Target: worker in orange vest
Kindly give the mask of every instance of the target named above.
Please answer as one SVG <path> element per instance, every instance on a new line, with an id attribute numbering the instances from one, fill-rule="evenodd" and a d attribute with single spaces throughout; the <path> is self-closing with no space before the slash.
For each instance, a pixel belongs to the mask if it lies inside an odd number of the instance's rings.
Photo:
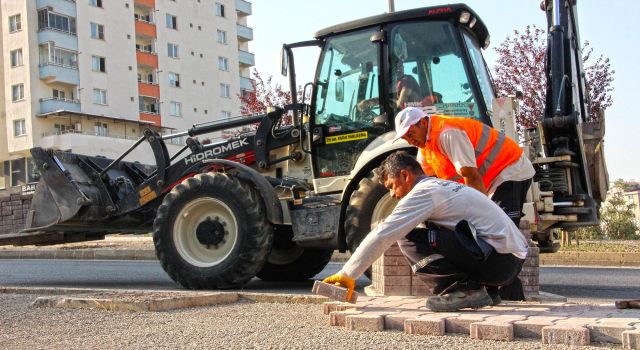
<path id="1" fill-rule="evenodd" d="M 531 163 L 515 141 L 487 125 L 472 119 L 437 115 L 427 116 L 421 108 L 407 107 L 398 113 L 395 119 L 396 135 L 393 142 L 401 138 L 410 144 L 419 148 L 417 158 L 425 174 L 463 183 L 489 196 L 512 220 L 519 227 L 523 205 L 535 171 Z M 520 281 L 516 279 L 512 285 L 502 288 L 499 294 L 502 298 L 512 300 L 525 300 Z M 497 301 L 497 289 L 488 289 L 493 299 Z"/>
<path id="2" fill-rule="evenodd" d="M 529 160 L 515 141 L 487 125 L 473 119 L 435 115 L 427 117 L 421 108 L 407 107 L 397 114 L 395 119 L 396 133 L 394 141 L 402 138 L 410 144 L 419 148 L 417 159 L 426 174 L 463 183 L 487 195 L 506 212 L 509 217 L 519 226 L 523 204 L 535 170 Z"/>

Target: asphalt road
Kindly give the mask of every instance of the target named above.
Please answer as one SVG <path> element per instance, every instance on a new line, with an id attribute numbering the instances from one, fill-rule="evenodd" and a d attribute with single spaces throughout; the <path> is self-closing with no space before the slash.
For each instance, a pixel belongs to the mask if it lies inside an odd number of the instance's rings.
<path id="1" fill-rule="evenodd" d="M 108 289 L 181 290 L 162 269 L 157 261 L 111 261 L 77 260 L 0 260 L 0 286 L 93 288 Z M 570 301 L 608 303 L 621 299 L 640 299 L 640 268 L 542 267 L 540 277 L 541 290 L 555 294 L 566 296 Z M 256 278 L 246 285 L 242 290 L 260 292 L 293 293 L 310 293 L 312 281 L 289 283 L 264 282 Z M 336 272 L 340 267 L 341 263 L 330 263 L 315 279 L 320 279 Z M 370 282 L 364 277 L 357 281 L 360 290 Z"/>

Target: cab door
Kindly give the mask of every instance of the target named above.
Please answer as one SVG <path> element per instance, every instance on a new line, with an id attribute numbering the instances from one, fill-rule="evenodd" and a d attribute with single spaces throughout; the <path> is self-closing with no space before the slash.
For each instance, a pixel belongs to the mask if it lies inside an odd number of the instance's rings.
<path id="1" fill-rule="evenodd" d="M 316 87 L 312 101 L 311 138 L 311 151 L 313 155 L 313 169 L 317 192 L 337 192 L 343 190 L 343 185 L 365 147 L 374 139 L 389 129 L 380 98 L 380 44 L 370 41 L 371 36 L 380 30 L 374 28 L 328 38 L 322 50 L 315 79 Z"/>

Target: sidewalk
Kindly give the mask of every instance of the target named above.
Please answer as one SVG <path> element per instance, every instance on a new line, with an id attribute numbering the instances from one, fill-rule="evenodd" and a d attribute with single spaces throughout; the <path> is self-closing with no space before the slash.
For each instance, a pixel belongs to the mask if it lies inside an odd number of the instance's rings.
<path id="1" fill-rule="evenodd" d="M 98 260 L 156 260 L 152 237 L 146 234 L 144 235 L 107 235 L 104 240 L 44 246 L 0 246 L 0 259 L 75 259 Z M 540 266 L 603 266 L 640 267 L 640 253 L 636 252 L 560 252 L 548 254 L 540 254 Z M 341 262 L 348 260 L 349 253 L 341 253 L 335 252 L 332 261 Z"/>

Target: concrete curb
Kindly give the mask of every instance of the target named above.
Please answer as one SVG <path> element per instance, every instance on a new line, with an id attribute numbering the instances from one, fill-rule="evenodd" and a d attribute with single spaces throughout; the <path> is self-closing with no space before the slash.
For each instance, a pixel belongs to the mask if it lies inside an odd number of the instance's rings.
<path id="1" fill-rule="evenodd" d="M 636 267 L 640 266 L 640 253 L 634 252 L 556 252 L 558 253 L 546 254 L 540 254 L 540 265 L 551 266 L 555 265 L 576 266 L 619 266 Z"/>
<path id="2" fill-rule="evenodd" d="M 128 249 L 124 248 L 116 249 L 111 248 L 97 249 L 0 249 L 0 259 L 70 259 L 93 260 L 157 260 L 154 249 Z M 558 252 L 549 254 L 540 254 L 540 266 L 583 266 L 640 267 L 640 253 L 636 252 Z M 330 260 L 333 262 L 345 262 L 347 259 L 345 254 L 340 254 Z"/>
<path id="3" fill-rule="evenodd" d="M 72 288 L 24 287 L 0 287 L 0 294 L 46 294 L 50 296 L 38 297 L 33 303 L 34 307 L 49 307 L 73 309 L 91 308 L 112 311 L 135 312 L 165 311 L 202 306 L 233 303 L 244 300 L 252 302 L 265 303 L 314 304 L 319 305 L 331 300 L 328 298 L 315 295 L 308 295 L 273 293 L 245 292 L 208 292 L 131 290 Z"/>

